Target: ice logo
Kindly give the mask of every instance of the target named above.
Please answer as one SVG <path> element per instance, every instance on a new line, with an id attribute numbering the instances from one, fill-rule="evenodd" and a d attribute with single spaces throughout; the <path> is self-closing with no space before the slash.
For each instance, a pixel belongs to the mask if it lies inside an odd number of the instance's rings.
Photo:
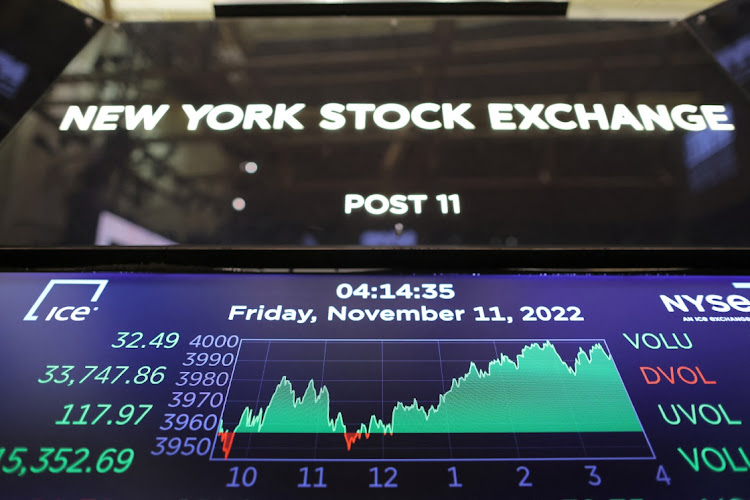
<path id="1" fill-rule="evenodd" d="M 90 300 L 91 303 L 96 303 L 107 285 L 109 280 L 95 279 L 51 279 L 25 316 L 23 321 L 35 321 L 39 318 L 36 314 L 42 304 L 55 285 L 84 285 L 97 287 Z M 44 321 L 82 321 L 94 311 L 98 310 L 98 307 L 66 305 L 67 306 L 55 306 L 51 307 L 45 317 Z"/>

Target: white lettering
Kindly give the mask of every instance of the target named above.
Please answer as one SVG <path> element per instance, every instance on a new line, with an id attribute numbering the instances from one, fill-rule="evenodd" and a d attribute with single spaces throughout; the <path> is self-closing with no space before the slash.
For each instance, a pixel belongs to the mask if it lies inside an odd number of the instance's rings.
<path id="1" fill-rule="evenodd" d="M 339 130 L 345 126 L 346 122 L 346 118 L 341 114 L 347 109 L 344 105 L 337 103 L 326 103 L 321 108 L 320 113 L 323 118 L 319 124 L 320 127 L 326 130 Z"/>
<path id="2" fill-rule="evenodd" d="M 422 103 L 417 105 L 412 109 L 411 116 L 412 122 L 419 128 L 427 130 L 435 130 L 440 128 L 443 126 L 439 120 L 426 121 L 423 116 L 424 112 L 437 113 L 441 110 L 439 105 L 435 103 Z"/>
<path id="3" fill-rule="evenodd" d="M 731 131 L 735 131 L 735 126 L 730 123 L 722 123 L 728 121 L 728 117 L 726 114 L 726 108 L 722 105 L 701 105 L 700 109 L 706 121 L 709 128 L 713 130 Z"/>
<path id="4" fill-rule="evenodd" d="M 727 301 L 728 305 L 738 311 L 743 312 L 750 312 L 750 300 L 743 296 L 737 295 L 731 295 L 727 297 Z"/>
<path id="5" fill-rule="evenodd" d="M 82 113 L 80 106 L 69 106 L 63 119 L 59 127 L 59 130 L 64 131 L 68 131 L 73 123 L 75 123 L 78 129 L 82 131 L 89 130 L 97 112 L 98 106 L 88 106 L 85 113 Z"/>
<path id="6" fill-rule="evenodd" d="M 238 106 L 230 104 L 223 104 L 215 107 L 211 110 L 206 119 L 206 123 L 212 130 L 223 131 L 230 130 L 237 127 L 242 122 L 244 114 L 242 109 Z M 219 120 L 219 115 L 227 114 L 231 115 L 229 120 L 223 122 Z"/>
<path id="7" fill-rule="evenodd" d="M 452 103 L 445 103 L 442 105 L 444 129 L 453 130 L 455 125 L 456 124 L 467 130 L 474 130 L 475 126 L 464 117 L 461 115 L 470 109 L 471 104 L 467 103 L 463 103 L 454 109 Z"/>
<path id="8" fill-rule="evenodd" d="M 144 105 L 136 112 L 134 106 L 129 105 L 125 107 L 125 126 L 127 130 L 133 130 L 142 123 L 145 130 L 152 131 L 170 108 L 170 106 L 165 104 L 159 106 L 155 113 L 154 113 L 152 105 Z"/>
<path id="9" fill-rule="evenodd" d="M 573 121 L 562 121 L 557 118 L 557 113 L 570 113 L 573 108 L 571 105 L 564 103 L 556 103 L 556 104 L 549 105 L 545 111 L 545 119 L 552 127 L 561 130 L 571 130 L 576 129 L 578 125 Z"/>
<path id="10" fill-rule="evenodd" d="M 671 297 L 664 295 L 660 295 L 660 298 L 668 311 L 669 313 L 674 312 L 674 307 L 684 312 L 689 312 L 689 308 L 679 296 L 675 295 L 673 300 Z"/>
<path id="11" fill-rule="evenodd" d="M 410 121 L 410 115 L 408 110 L 404 105 L 393 103 L 389 103 L 378 106 L 373 116 L 373 120 L 376 126 L 386 130 L 396 130 L 405 127 Z M 386 113 L 395 113 L 398 115 L 398 119 L 392 122 L 385 119 Z"/>
<path id="12" fill-rule="evenodd" d="M 616 104 L 613 111 L 611 130 L 620 130 L 623 125 L 629 126 L 638 131 L 643 131 L 644 127 L 633 114 L 625 104 Z"/>
<path id="13" fill-rule="evenodd" d="M 306 105 L 302 103 L 297 103 L 288 108 L 287 109 L 286 104 L 277 104 L 275 110 L 273 123 L 273 127 L 275 130 L 279 130 L 283 128 L 285 124 L 293 129 L 298 130 L 304 129 L 304 126 L 298 121 L 294 115 L 306 107 Z"/>
<path id="14" fill-rule="evenodd" d="M 524 119 L 520 125 L 520 130 L 528 130 L 533 125 L 542 130 L 548 130 L 550 127 L 545 121 L 540 118 L 540 114 L 544 109 L 544 104 L 536 104 L 529 108 L 523 104 L 516 104 L 515 109 L 524 116 Z"/>
<path id="15" fill-rule="evenodd" d="M 723 301 L 723 297 L 718 295 L 712 294 L 705 297 L 705 301 L 712 306 L 712 310 L 719 312 L 727 312 L 732 309 Z"/>
<path id="16" fill-rule="evenodd" d="M 269 120 L 273 114 L 273 109 L 270 105 L 264 104 L 252 104 L 246 106 L 245 115 L 242 128 L 248 130 L 252 129 L 254 124 L 257 124 L 260 129 L 265 130 L 272 129 Z"/>
<path id="17" fill-rule="evenodd" d="M 235 316 L 243 316 L 247 307 L 242 305 L 232 305 L 230 311 L 229 315 L 228 320 L 233 320 Z"/>
<path id="18" fill-rule="evenodd" d="M 516 124 L 512 122 L 513 118 L 511 111 L 513 110 L 513 106 L 508 103 L 489 103 L 488 108 L 491 128 L 494 130 L 516 130 L 517 128 Z"/>
<path id="19" fill-rule="evenodd" d="M 388 212 L 389 204 L 388 198 L 382 195 L 378 194 L 374 194 L 367 197 L 365 201 L 365 209 L 370 213 L 374 215 L 379 215 L 384 214 L 387 210 Z M 373 204 L 377 203 L 378 207 Z"/>
<path id="20" fill-rule="evenodd" d="M 92 130 L 99 131 L 109 131 L 117 129 L 117 122 L 120 118 L 120 114 L 124 111 L 125 107 L 118 105 L 111 106 L 107 105 L 108 106 L 101 106 L 98 113 L 95 121 L 92 127 Z"/>
<path id="21" fill-rule="evenodd" d="M 351 214 L 353 210 L 361 208 L 364 206 L 364 197 L 358 194 L 345 194 L 345 205 L 344 209 L 346 214 Z"/>
<path id="22" fill-rule="evenodd" d="M 687 295 L 682 295 L 683 298 L 687 301 L 691 303 L 696 306 L 697 310 L 700 312 L 705 312 L 705 310 L 702 305 L 703 299 L 703 295 L 698 295 L 694 298 L 691 297 Z"/>
<path id="23" fill-rule="evenodd" d="M 605 109 L 602 104 L 593 104 L 593 112 L 586 111 L 586 106 L 583 104 L 575 104 L 574 108 L 581 130 L 590 130 L 590 121 L 597 121 L 601 130 L 609 130 L 609 126 Z"/>
<path id="24" fill-rule="evenodd" d="M 376 110 L 376 105 L 369 103 L 350 103 L 345 106 L 347 111 L 355 113 L 355 130 L 364 130 L 366 126 L 367 113 Z"/>
<path id="25" fill-rule="evenodd" d="M 654 124 L 659 125 L 663 130 L 670 131 L 674 131 L 674 126 L 670 116 L 668 108 L 662 104 L 656 106 L 655 110 L 647 105 L 641 104 L 636 107 L 637 108 L 640 118 L 643 123 L 645 130 L 652 131 L 656 130 Z"/>
<path id="26" fill-rule="evenodd" d="M 697 106 L 686 104 L 681 104 L 673 108 L 671 112 L 671 117 L 675 125 L 685 130 L 694 131 L 706 130 L 706 123 L 703 117 L 695 114 L 698 110 Z"/>
<path id="27" fill-rule="evenodd" d="M 407 213 L 409 209 L 407 202 L 407 196 L 399 194 L 397 194 L 390 197 L 390 206 L 391 204 L 390 213 L 397 215 L 402 215 Z"/>
<path id="28" fill-rule="evenodd" d="M 188 118 L 188 124 L 187 128 L 189 131 L 193 131 L 197 130 L 198 125 L 201 119 L 207 115 L 213 108 L 213 105 L 207 104 L 203 105 L 197 111 L 193 106 L 189 104 L 183 104 L 182 108 Z"/>
<path id="29" fill-rule="evenodd" d="M 408 200 L 413 202 L 414 206 L 414 210 L 415 214 L 422 214 L 422 203 L 428 199 L 428 196 L 423 194 L 413 194 L 406 196 Z"/>

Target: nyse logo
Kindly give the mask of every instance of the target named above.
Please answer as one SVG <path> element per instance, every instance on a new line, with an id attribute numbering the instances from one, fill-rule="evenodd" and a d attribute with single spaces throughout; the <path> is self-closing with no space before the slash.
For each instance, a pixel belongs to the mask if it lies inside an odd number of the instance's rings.
<path id="1" fill-rule="evenodd" d="M 109 280 L 87 279 L 51 279 L 25 316 L 23 321 L 35 321 L 39 318 L 36 314 L 46 298 L 55 286 L 69 285 L 82 286 L 97 286 L 90 300 L 91 303 L 96 303 L 107 285 Z M 49 308 L 43 321 L 84 321 L 92 311 L 98 310 L 98 307 L 66 305 L 63 306 L 57 305 Z"/>

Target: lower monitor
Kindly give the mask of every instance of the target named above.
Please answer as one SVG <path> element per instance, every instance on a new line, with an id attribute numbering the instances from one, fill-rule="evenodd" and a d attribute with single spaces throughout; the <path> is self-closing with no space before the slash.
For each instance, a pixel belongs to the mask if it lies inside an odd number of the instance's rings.
<path id="1" fill-rule="evenodd" d="M 101 499 L 373 498 L 694 499 L 747 498 L 750 491 L 750 402 L 747 398 L 750 313 L 750 276 L 565 273 L 470 274 L 292 273 L 187 274 L 111 272 L 39 273 L 0 273 L 0 423 L 0 497 L 16 499 L 80 498 Z"/>

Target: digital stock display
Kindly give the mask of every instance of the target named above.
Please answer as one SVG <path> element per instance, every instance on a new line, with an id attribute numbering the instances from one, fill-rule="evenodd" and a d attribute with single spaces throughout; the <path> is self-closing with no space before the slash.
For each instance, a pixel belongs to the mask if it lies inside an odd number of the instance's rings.
<path id="1" fill-rule="evenodd" d="M 737 276 L 382 274 L 182 274 L 113 273 L 0 273 L 0 422 L 0 497 L 7 499 L 117 499 L 352 498 L 707 499 L 747 499 L 750 491 L 750 447 L 747 357 L 750 352 L 750 278 Z"/>

